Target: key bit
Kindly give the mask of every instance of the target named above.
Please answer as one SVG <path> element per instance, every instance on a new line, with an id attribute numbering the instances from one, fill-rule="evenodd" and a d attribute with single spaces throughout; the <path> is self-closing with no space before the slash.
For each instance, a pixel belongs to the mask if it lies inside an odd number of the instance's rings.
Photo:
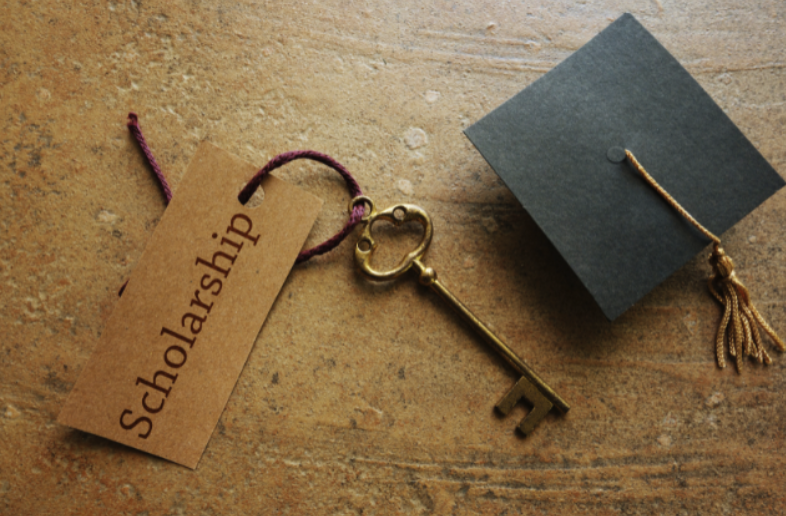
<path id="1" fill-rule="evenodd" d="M 532 410 L 525 417 L 520 423 L 518 428 L 524 435 L 528 435 L 533 431 L 535 427 L 546 415 L 554 406 L 551 401 L 547 398 L 528 380 L 522 376 L 517 382 L 503 397 L 495 406 L 498 411 L 504 415 L 508 415 L 516 403 L 523 398 L 531 402 L 533 406 Z"/>
<path id="2" fill-rule="evenodd" d="M 522 376 L 496 405 L 496 409 L 506 416 L 518 401 L 525 399 L 531 403 L 533 408 L 521 422 L 518 427 L 525 436 L 529 434 L 554 406 L 564 415 L 571 407 L 519 357 L 484 324 L 437 279 L 437 273 L 430 267 L 426 267 L 421 260 L 429 245 L 433 235 L 433 227 L 427 212 L 418 206 L 407 204 L 400 204 L 381 211 L 376 211 L 374 204 L 368 197 L 357 197 L 350 202 L 350 210 L 360 202 L 370 205 L 370 213 L 364 217 L 365 227 L 355 249 L 355 262 L 360 271 L 373 280 L 383 281 L 397 278 L 414 267 L 419 273 L 420 283 L 431 288 L 445 301 L 512 367 Z M 378 220 L 385 220 L 397 226 L 409 221 L 417 221 L 424 227 L 424 235 L 417 247 L 409 253 L 392 270 L 382 271 L 374 269 L 370 262 L 374 251 L 378 246 L 371 233 L 373 224 Z"/>

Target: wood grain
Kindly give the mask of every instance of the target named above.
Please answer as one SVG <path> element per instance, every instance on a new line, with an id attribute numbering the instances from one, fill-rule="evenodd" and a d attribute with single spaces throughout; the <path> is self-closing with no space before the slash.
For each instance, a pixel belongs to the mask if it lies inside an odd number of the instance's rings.
<path id="1" fill-rule="evenodd" d="M 632 12 L 694 76 L 781 174 L 786 170 L 786 59 L 786 4 L 779 0 L 546 2 L 369 2 L 136 1 L 32 2 L 7 0 L 0 7 L 0 371 L 0 514 L 457 514 L 778 514 L 784 512 L 785 356 L 766 369 L 750 366 L 740 375 L 714 366 L 713 336 L 721 311 L 704 287 L 708 266 L 699 256 L 611 325 L 546 239 L 463 135 L 461 130 L 541 76 L 626 11 Z M 426 207 L 435 221 L 435 237 L 427 258 L 446 284 L 567 399 L 573 408 L 565 418 L 552 415 L 525 441 L 513 432 L 525 409 L 500 419 L 492 406 L 514 381 L 513 375 L 442 303 L 412 279 L 372 286 L 354 272 L 350 244 L 293 270 L 263 329 L 198 470 L 194 471 L 56 424 L 55 417 L 96 343 L 123 285 L 164 210 L 163 197 L 124 124 L 133 109 L 174 191 L 199 141 L 206 139 L 260 166 L 278 152 L 311 147 L 344 163 L 378 204 L 407 201 Z M 722 237 L 760 309 L 776 329 L 786 334 L 785 197 L 779 193 Z M 326 200 L 309 242 L 318 243 L 342 225 L 348 198 L 340 178 L 324 167 L 296 162 L 277 174 Z M 403 249 L 408 241 L 385 231 L 381 237 Z"/>

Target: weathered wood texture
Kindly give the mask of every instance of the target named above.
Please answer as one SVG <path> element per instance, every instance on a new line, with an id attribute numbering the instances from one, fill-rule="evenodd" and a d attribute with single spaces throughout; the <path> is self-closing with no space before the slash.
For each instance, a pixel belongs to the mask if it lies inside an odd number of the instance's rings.
<path id="1" fill-rule="evenodd" d="M 534 2 L 314 1 L 2 1 L 0 8 L 0 478 L 0 514 L 92 514 L 771 514 L 784 513 L 785 356 L 769 368 L 749 367 L 741 375 L 715 367 L 712 343 L 720 308 L 705 292 L 705 258 L 698 257 L 613 324 L 608 323 L 550 244 L 463 135 L 461 130 L 563 60 L 626 10 L 632 12 L 683 63 L 781 174 L 786 174 L 786 4 L 782 0 Z M 566 418 L 550 415 L 534 435 L 522 440 L 513 431 L 524 409 L 503 420 L 492 409 L 514 377 L 440 301 L 410 278 L 391 285 L 371 286 L 353 271 L 350 245 L 294 269 L 263 330 L 198 470 L 194 471 L 55 424 L 55 416 L 93 348 L 117 297 L 164 209 L 163 198 L 124 124 L 127 111 L 135 109 L 166 174 L 176 186 L 198 142 L 205 138 L 259 165 L 278 152 L 305 147 L 329 153 L 348 166 L 380 205 L 406 199 L 431 211 L 437 228 L 428 260 L 451 287 L 574 406 Z M 775 327 L 786 333 L 785 194 L 780 193 L 722 237 L 758 303 Z M 342 223 L 347 195 L 339 178 L 323 167 L 295 163 L 279 174 L 327 200 L 310 242 L 321 240 Z"/>

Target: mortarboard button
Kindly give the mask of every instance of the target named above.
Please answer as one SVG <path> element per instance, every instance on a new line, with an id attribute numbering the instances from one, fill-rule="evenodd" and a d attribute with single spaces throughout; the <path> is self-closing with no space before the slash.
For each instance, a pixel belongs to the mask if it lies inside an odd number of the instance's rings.
<path id="1" fill-rule="evenodd" d="M 713 234 L 722 234 L 784 186 L 784 181 L 677 60 L 631 15 L 626 13 L 559 65 L 466 130 L 468 137 L 522 204 L 580 279 L 608 318 L 613 321 L 712 242 L 673 210 L 635 171 L 624 152 L 629 149 L 658 183 Z"/>

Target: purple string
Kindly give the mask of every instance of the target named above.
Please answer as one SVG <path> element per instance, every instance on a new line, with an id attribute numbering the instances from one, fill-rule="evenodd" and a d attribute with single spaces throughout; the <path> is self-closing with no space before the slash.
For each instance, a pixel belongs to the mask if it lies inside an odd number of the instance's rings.
<path id="1" fill-rule="evenodd" d="M 138 121 L 136 113 L 130 112 L 128 116 L 128 121 L 127 125 L 129 129 L 134 136 L 145 155 L 158 180 L 166 198 L 167 204 L 172 200 L 172 192 L 165 177 L 162 172 L 149 147 L 142 133 Z"/>
<path id="2" fill-rule="evenodd" d="M 240 192 L 238 199 L 242 204 L 246 204 L 267 174 L 276 169 L 292 161 L 299 159 L 309 159 L 319 162 L 336 170 L 344 179 L 353 199 L 362 195 L 360 186 L 348 170 L 338 162 L 329 156 L 315 151 L 307 150 L 299 150 L 286 152 L 278 155 L 273 158 L 261 169 L 255 175 Z M 315 256 L 323 254 L 335 248 L 349 235 L 365 214 L 365 208 L 364 204 L 358 204 L 353 209 L 347 222 L 339 232 L 324 242 L 310 249 L 300 252 L 296 260 L 296 264 L 304 262 Z"/>
<path id="3" fill-rule="evenodd" d="M 249 180 L 238 196 L 240 202 L 245 205 L 268 173 L 292 161 L 299 159 L 310 159 L 326 165 L 335 170 L 344 178 L 352 198 L 363 195 L 360 186 L 348 170 L 341 164 L 329 156 L 315 151 L 305 150 L 284 152 L 273 158 Z M 335 248 L 349 235 L 365 214 L 365 207 L 362 203 L 354 207 L 347 222 L 340 231 L 327 240 L 316 246 L 299 253 L 295 263 L 302 263 L 315 256 L 323 254 Z M 141 131 L 136 113 L 131 112 L 128 116 L 128 126 L 146 157 L 160 184 L 168 204 L 172 197 L 172 192 Z M 125 288 L 125 283 L 120 292 Z"/>

